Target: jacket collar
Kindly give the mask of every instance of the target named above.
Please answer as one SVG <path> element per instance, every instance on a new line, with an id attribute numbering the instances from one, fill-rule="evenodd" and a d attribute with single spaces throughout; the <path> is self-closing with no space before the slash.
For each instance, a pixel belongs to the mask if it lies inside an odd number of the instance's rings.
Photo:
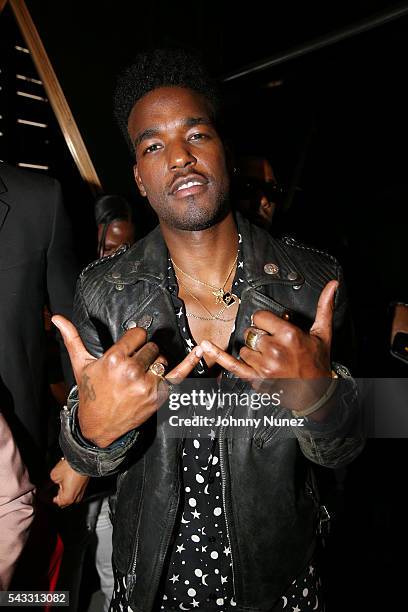
<path id="1" fill-rule="evenodd" d="M 304 279 L 295 262 L 288 256 L 287 251 L 279 241 L 271 238 L 267 232 L 251 224 L 237 212 L 236 217 L 238 231 L 242 242 L 242 253 L 245 264 L 244 271 L 248 284 L 254 288 L 272 283 L 293 286 L 304 284 Z M 104 279 L 116 285 L 121 284 L 125 285 L 132 284 L 142 280 L 156 284 L 164 285 L 167 281 L 168 252 L 159 225 L 145 238 L 137 243 L 122 256 L 109 270 Z"/>
<path id="2" fill-rule="evenodd" d="M 142 280 L 156 284 L 163 284 L 167 277 L 167 248 L 161 233 L 160 226 L 158 226 L 142 240 L 138 242 L 121 257 L 110 269 L 105 276 L 104 279 L 116 285 L 121 284 L 125 285 L 132 284 Z"/>
<path id="3" fill-rule="evenodd" d="M 293 286 L 304 284 L 304 278 L 297 266 L 296 262 L 288 255 L 287 251 L 279 240 L 273 238 L 264 230 L 252 224 L 238 213 L 236 215 L 238 231 L 242 239 L 243 258 L 245 263 L 244 270 L 248 284 L 254 288 L 271 284 L 277 284 Z"/>

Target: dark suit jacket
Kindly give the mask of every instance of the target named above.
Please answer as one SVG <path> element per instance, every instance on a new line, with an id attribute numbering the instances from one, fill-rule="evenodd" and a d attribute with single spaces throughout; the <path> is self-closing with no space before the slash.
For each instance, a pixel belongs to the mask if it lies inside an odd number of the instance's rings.
<path id="1" fill-rule="evenodd" d="M 59 313 L 71 318 L 74 289 L 77 272 L 73 253 L 70 223 L 64 210 L 60 185 L 55 179 L 18 169 L 6 164 L 0 164 L 0 406 L 7 417 L 31 476 L 35 480 L 38 473 L 38 465 L 45 456 L 47 437 L 47 418 L 44 392 L 46 384 L 45 360 L 46 356 L 46 343 L 43 318 L 43 306 L 48 303 L 52 313 Z"/>

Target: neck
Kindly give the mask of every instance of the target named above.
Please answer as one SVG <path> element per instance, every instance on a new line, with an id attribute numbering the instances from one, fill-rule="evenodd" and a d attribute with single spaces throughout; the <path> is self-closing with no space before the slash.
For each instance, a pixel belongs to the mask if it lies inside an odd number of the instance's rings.
<path id="1" fill-rule="evenodd" d="M 177 230 L 161 224 L 162 233 L 173 261 L 185 272 L 203 281 L 217 286 L 224 282 L 226 276 L 236 256 L 238 248 L 238 231 L 232 213 L 229 213 L 222 221 L 210 228 L 199 231 L 189 231 Z"/>

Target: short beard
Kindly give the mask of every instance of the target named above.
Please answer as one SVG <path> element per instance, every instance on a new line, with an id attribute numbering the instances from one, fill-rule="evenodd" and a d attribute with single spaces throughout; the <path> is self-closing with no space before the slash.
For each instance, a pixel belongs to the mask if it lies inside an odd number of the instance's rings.
<path id="1" fill-rule="evenodd" d="M 177 216 L 173 214 L 173 209 L 167 209 L 160 211 L 160 221 L 164 222 L 167 226 L 177 230 L 190 231 L 199 231 L 207 229 L 220 222 L 231 211 L 230 202 L 228 193 L 221 193 L 218 198 L 215 207 L 211 210 L 203 208 L 197 206 L 194 195 L 186 198 L 187 208 L 182 216 Z"/>

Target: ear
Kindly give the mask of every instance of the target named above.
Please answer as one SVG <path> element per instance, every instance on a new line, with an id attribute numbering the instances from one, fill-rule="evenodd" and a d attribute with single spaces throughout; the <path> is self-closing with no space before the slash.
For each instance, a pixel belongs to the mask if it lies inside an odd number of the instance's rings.
<path id="1" fill-rule="evenodd" d="M 141 195 L 146 198 L 147 194 L 138 171 L 138 167 L 136 163 L 133 168 L 135 180 Z"/>

